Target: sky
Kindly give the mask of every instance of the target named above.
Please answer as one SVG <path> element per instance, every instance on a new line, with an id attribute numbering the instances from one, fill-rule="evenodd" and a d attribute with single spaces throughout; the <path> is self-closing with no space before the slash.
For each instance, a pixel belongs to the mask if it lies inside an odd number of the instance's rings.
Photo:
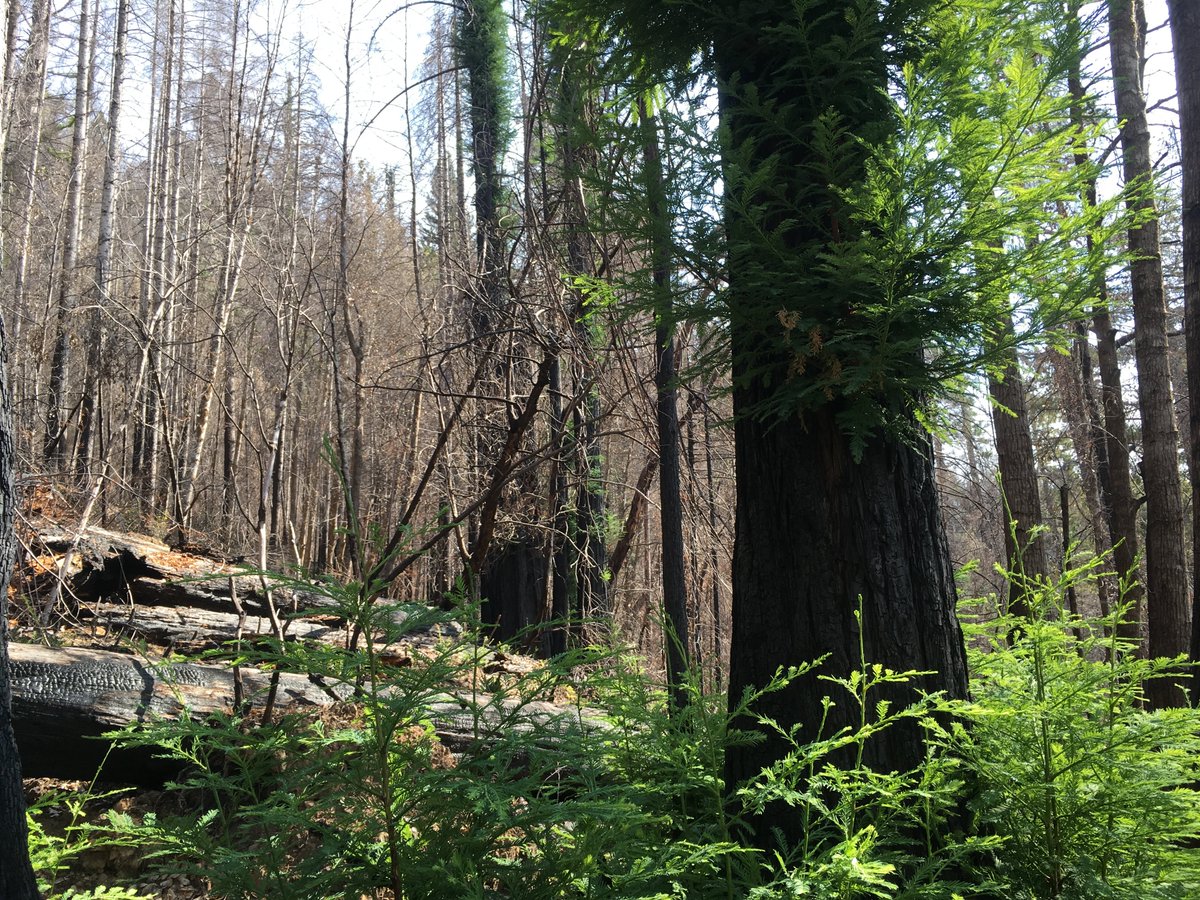
<path id="1" fill-rule="evenodd" d="M 345 101 L 347 35 L 350 49 L 350 135 L 355 157 L 381 168 L 407 159 L 408 152 L 405 131 L 405 101 L 416 103 L 418 90 L 400 97 L 400 93 L 412 80 L 428 44 L 430 22 L 436 8 L 447 8 L 452 4 L 435 0 L 296 0 L 290 4 L 297 34 L 312 49 L 313 72 L 320 84 L 319 96 L 327 110 L 341 123 Z"/>
<path id="2" fill-rule="evenodd" d="M 456 0 L 248 0 L 255 10 L 257 32 L 264 34 L 279 31 L 285 46 L 281 71 L 294 70 L 298 44 L 310 52 L 310 77 L 339 141 L 345 104 L 347 36 L 350 50 L 350 132 L 355 158 L 379 170 L 395 164 L 407 170 L 408 154 L 404 105 L 419 100 L 419 89 L 403 95 L 404 86 L 412 83 L 428 43 L 429 23 L 436 11 L 452 9 Z M 1172 139 L 1174 80 L 1165 0 L 1146 0 L 1150 35 L 1148 40 L 1147 95 L 1160 153 L 1166 151 Z M 127 102 L 123 128 L 132 154 L 144 149 L 149 109 L 148 65 L 145 58 L 133 58 L 126 84 Z M 56 30 L 60 78 L 73 78 L 74 3 L 59 6 Z M 135 20 L 132 48 L 145 56 L 152 24 L 150 0 L 134 0 Z M 190 15 L 201 15 L 209 0 L 182 0 Z M 1102 47 L 1096 54 L 1094 69 L 1107 69 L 1107 49 Z M 107 36 L 101 39 L 102 55 L 111 44 Z"/>

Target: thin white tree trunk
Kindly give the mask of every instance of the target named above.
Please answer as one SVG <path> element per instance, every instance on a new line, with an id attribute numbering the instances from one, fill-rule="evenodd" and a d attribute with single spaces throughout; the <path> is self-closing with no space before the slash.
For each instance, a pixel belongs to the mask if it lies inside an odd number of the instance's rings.
<path id="1" fill-rule="evenodd" d="M 84 186 L 88 148 L 88 122 L 90 115 L 92 52 L 91 0 L 80 0 L 80 5 L 70 169 L 63 234 L 63 245 L 55 322 L 55 338 L 48 380 L 47 411 L 43 448 L 44 459 L 52 467 L 60 467 L 64 457 L 66 423 L 62 422 L 62 403 L 65 387 L 70 339 L 70 317 L 76 305 L 76 271 L 80 233 L 80 205 Z"/>
<path id="2" fill-rule="evenodd" d="M 100 201 L 95 281 L 95 303 L 89 315 L 89 340 L 81 409 L 79 466 L 81 471 L 90 464 L 97 441 L 95 435 L 105 314 L 111 303 L 111 280 L 113 237 L 113 218 L 120 154 L 119 142 L 123 79 L 126 59 L 130 0 L 118 0 L 116 31 L 114 39 L 112 80 L 108 116 L 107 145 Z"/>

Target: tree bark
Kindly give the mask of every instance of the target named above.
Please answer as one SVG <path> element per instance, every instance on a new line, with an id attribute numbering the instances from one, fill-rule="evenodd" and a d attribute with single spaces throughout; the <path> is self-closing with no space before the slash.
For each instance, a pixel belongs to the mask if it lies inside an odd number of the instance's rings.
<path id="1" fill-rule="evenodd" d="M 1200 481 L 1200 5 L 1192 0 L 1168 0 L 1174 52 L 1179 115 L 1182 174 L 1182 210 L 1185 316 L 1189 397 L 1190 473 L 1193 490 Z M 1193 496 L 1193 574 L 1191 614 L 1190 657 L 1194 667 L 1193 702 L 1200 702 L 1200 564 L 1200 506 Z"/>
<path id="2" fill-rule="evenodd" d="M 93 777 L 102 761 L 107 778 L 151 785 L 179 772 L 180 764 L 158 759 L 146 751 L 108 752 L 109 742 L 95 739 L 105 733 L 154 716 L 173 719 L 186 709 L 193 718 L 235 713 L 235 673 L 217 666 L 149 660 L 126 654 L 76 648 L 62 649 L 13 644 L 11 661 L 4 671 L 11 674 L 18 741 L 31 772 L 60 777 Z M 478 694 L 430 691 L 426 694 L 426 708 L 436 736 L 447 749 L 458 752 L 490 744 L 515 731 L 528 734 L 541 746 L 553 746 L 563 733 L 580 727 L 601 728 L 598 711 L 537 701 L 525 703 Z M 307 674 L 266 672 L 241 668 L 242 695 L 252 715 L 264 713 L 275 682 L 273 707 L 284 712 L 297 712 L 352 700 L 355 688 L 350 682 L 314 678 Z M 401 645 L 395 645 L 396 655 L 383 655 L 383 664 L 407 665 Z M 26 895 L 5 893 L 20 900 Z"/>
<path id="3" fill-rule="evenodd" d="M 1007 566 L 1016 578 L 1009 581 L 1008 611 L 1015 616 L 1026 617 L 1030 615 L 1029 597 L 1035 581 L 1049 575 L 1045 539 L 1039 532 L 1044 525 L 1026 399 L 1026 393 L 1017 355 L 1014 348 L 1007 354 L 1005 371 L 999 376 L 989 372 L 988 380 L 999 472 Z M 1011 334 L 1013 329 L 1011 318 L 1003 326 L 1006 334 Z"/>
<path id="4" fill-rule="evenodd" d="M 13 523 L 17 501 L 13 475 L 14 449 L 7 379 L 7 349 L 0 349 L 0 896 L 14 900 L 39 897 L 28 851 L 28 836 L 22 780 L 22 762 L 15 736 L 9 668 L 8 617 L 8 588 L 17 546 Z M 7 338 L 0 320 L 0 340 L 6 345 Z"/>
<path id="5" fill-rule="evenodd" d="M 837 189 L 813 172 L 814 130 L 834 103 L 844 129 L 867 140 L 887 130 L 885 34 L 847 31 L 873 28 L 874 4 L 855 18 L 835 0 L 795 5 L 781 0 L 733 4 L 714 37 L 727 155 L 724 166 L 734 392 L 737 519 L 733 564 L 733 623 L 729 696 L 736 705 L 747 688 L 765 685 L 779 668 L 826 657 L 821 673 L 845 677 L 866 663 L 933 673 L 884 696 L 901 705 L 915 696 L 913 689 L 942 690 L 959 698 L 968 692 L 964 648 L 956 616 L 953 574 L 938 507 L 930 442 L 913 421 L 912 398 L 900 400 L 892 412 L 909 432 L 877 431 L 856 448 L 838 419 L 846 403 L 837 398 L 777 416 L 762 413 L 792 376 L 794 357 L 781 333 L 780 297 L 797 294 L 792 274 L 853 229 L 837 201 Z M 812 674 L 761 700 L 758 709 L 805 742 L 857 724 L 855 706 L 842 696 L 831 710 L 822 701 L 830 689 Z M 868 740 L 863 762 L 884 771 L 912 769 L 924 759 L 925 747 L 919 727 L 900 724 Z M 786 753 L 787 743 L 765 732 L 762 743 L 728 748 L 725 781 L 730 790 Z M 800 840 L 803 822 L 794 810 L 777 803 L 756 820 L 757 840 L 773 847 L 770 827 L 779 827 L 788 840 Z M 815 315 L 838 319 L 838 290 L 832 285 L 796 299 Z M 856 177 L 854 142 L 848 140 L 837 163 L 847 183 Z M 759 166 L 772 165 L 769 191 L 755 187 Z M 828 51 L 833 46 L 856 48 L 850 56 Z"/>
<path id="6" fill-rule="evenodd" d="M 1128 200 L 1129 209 L 1145 220 L 1129 231 L 1136 357 L 1143 444 L 1143 476 L 1147 509 L 1146 542 L 1148 651 L 1151 657 L 1171 657 L 1189 651 L 1187 572 L 1183 542 L 1183 511 L 1177 458 L 1179 445 L 1169 367 L 1166 313 L 1159 240 L 1159 217 L 1151 191 L 1153 184 L 1150 138 L 1141 79 L 1144 17 L 1140 0 L 1109 0 L 1110 44 L 1118 116 L 1120 120 L 1125 184 L 1136 192 Z M 1154 707 L 1176 706 L 1187 701 L 1176 678 L 1152 680 L 1147 688 L 1148 699 Z"/>
<path id="7" fill-rule="evenodd" d="M 1139 541 L 1130 467 L 1129 440 L 1121 373 L 1116 344 L 1116 332 L 1106 305 L 1106 296 L 1101 296 L 1101 303 L 1093 311 L 1093 329 L 1097 339 L 1097 360 L 1100 379 L 1103 416 L 1103 441 L 1107 463 L 1109 488 L 1106 503 L 1113 545 L 1113 560 L 1116 571 L 1125 584 L 1124 602 L 1129 604 L 1129 609 L 1118 626 L 1118 632 L 1122 638 L 1133 643 L 1136 652 L 1141 652 L 1141 631 L 1145 592 L 1140 578 Z"/>
<path id="8" fill-rule="evenodd" d="M 9 674 L 9 586 L 17 549 L 17 537 L 14 526 L 18 501 L 14 477 L 15 445 L 8 369 L 9 343 L 4 317 L 0 313 L 0 896 L 14 900 L 34 900 L 40 896 L 30 860 L 21 763 L 12 720 L 12 695 Z M 11 74 L 10 42 L 6 40 L 0 48 L 0 71 L 5 75 L 0 87 L 0 97 L 7 98 L 11 86 L 7 81 Z M 0 161 L 6 158 L 9 108 L 7 102 L 0 102 Z M 15 21 L 16 7 L 12 0 L 0 0 L 0 20 L 8 25 Z M 0 274 L 6 274 L 6 258 L 0 253 Z"/>
<path id="9" fill-rule="evenodd" d="M 1086 377 L 1090 363 L 1085 361 L 1089 349 L 1081 322 L 1077 336 L 1069 361 L 1055 355 L 1053 360 L 1054 372 L 1064 416 L 1079 468 L 1083 497 L 1093 535 L 1093 550 L 1097 556 L 1111 552 L 1112 544 L 1100 488 L 1101 479 L 1099 473 L 1101 468 L 1094 424 L 1093 397 L 1088 396 Z M 1103 616 L 1109 615 L 1113 599 L 1111 579 L 1106 576 L 1098 580 L 1097 587 L 1100 610 Z M 1064 554 L 1070 550 L 1070 544 L 1064 534 Z"/>
<path id="10" fill-rule="evenodd" d="M 689 631 L 680 466 L 680 433 L 676 385 L 674 328 L 670 276 L 670 232 L 657 118 L 649 115 L 644 101 L 640 108 L 645 134 L 643 149 L 648 203 L 648 226 L 651 236 L 651 259 L 654 296 L 656 369 L 655 374 L 657 431 L 659 448 L 660 530 L 662 545 L 662 585 L 665 620 L 664 636 L 668 683 L 675 708 L 681 708 L 688 702 L 685 688 L 688 666 Z"/>

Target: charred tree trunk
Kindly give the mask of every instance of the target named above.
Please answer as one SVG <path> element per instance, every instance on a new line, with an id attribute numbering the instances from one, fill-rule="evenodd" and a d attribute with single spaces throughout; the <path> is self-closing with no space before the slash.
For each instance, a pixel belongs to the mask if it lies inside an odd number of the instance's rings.
<path id="1" fill-rule="evenodd" d="M 655 376 L 657 432 L 659 448 L 660 524 L 661 528 L 663 605 L 666 619 L 665 648 L 668 684 L 676 707 L 682 707 L 687 701 L 685 686 L 688 667 L 689 632 L 680 467 L 680 435 L 676 383 L 674 323 L 670 278 L 670 232 L 657 118 L 649 115 L 644 102 L 639 110 L 644 121 L 643 159 L 647 188 L 649 230 L 651 234 L 652 275 L 656 321 L 655 346 L 657 361 Z"/>
<path id="2" fill-rule="evenodd" d="M 458 23 L 457 52 L 467 78 L 470 107 L 470 154 L 475 183 L 476 273 L 470 304 L 471 331 L 479 353 L 492 360 L 478 386 L 484 395 L 512 397 L 520 380 L 511 340 L 508 349 L 499 349 L 501 337 L 513 327 L 513 312 L 508 286 L 506 243 L 500 224 L 502 192 L 502 164 L 507 142 L 508 91 L 505 79 L 508 34 L 505 8 L 499 0 L 468 0 Z M 507 497 L 498 504 L 484 504 L 474 540 L 471 560 L 474 584 L 484 602 L 480 612 L 485 622 L 498 626 L 497 635 L 506 640 L 539 620 L 540 606 L 536 599 L 544 594 L 549 562 L 546 543 L 536 532 L 519 525 L 508 535 L 496 530 L 500 517 L 510 506 Z M 507 436 L 501 441 L 492 436 L 506 433 L 492 411 L 481 416 L 481 431 L 474 448 L 482 465 L 490 465 L 494 473 L 513 465 L 513 430 L 521 415 L 519 407 L 509 402 Z M 539 394 L 549 378 L 549 360 L 538 375 L 536 389 Z"/>
<path id="3" fill-rule="evenodd" d="M 173 718 L 186 709 L 195 718 L 235 712 L 235 676 L 231 670 L 214 666 L 148 661 L 132 655 L 82 649 L 54 649 L 15 644 L 10 669 L 14 687 L 14 709 L 23 755 L 39 773 L 88 778 L 105 758 L 108 743 L 94 738 L 151 716 Z M 514 729 L 527 733 L 540 746 L 550 748 L 565 734 L 583 727 L 598 728 L 597 710 L 557 706 L 547 702 L 517 704 L 485 695 L 463 696 L 429 693 L 424 704 L 436 738 L 449 750 L 456 753 L 501 740 Z M 241 669 L 242 694 L 250 716 L 262 715 L 274 687 L 274 707 L 283 712 L 300 712 L 353 698 L 353 683 L 315 679 L 306 674 Z M 110 777 L 151 785 L 178 771 L 178 764 L 156 758 L 144 750 L 116 753 L 106 759 L 105 772 Z M 28 894 L 5 893 L 5 900 L 23 900 Z"/>
<path id="4" fill-rule="evenodd" d="M 14 448 L 7 376 L 7 337 L 0 319 L 0 896 L 20 900 L 39 897 L 28 851 L 28 837 L 22 781 L 22 766 L 15 735 L 12 713 L 12 693 L 9 675 L 8 614 L 8 586 L 16 554 L 17 543 L 14 527 L 17 498 L 13 474 Z"/>
<path id="5" fill-rule="evenodd" d="M 611 566 L 603 530 L 607 501 L 602 472 L 604 464 L 599 431 L 602 404 L 600 387 L 596 379 L 596 350 L 583 291 L 573 287 L 567 291 L 565 317 L 570 321 L 573 341 L 575 386 L 585 389 L 584 401 L 576 414 L 574 435 L 563 429 L 564 481 L 574 479 L 576 485 L 573 515 L 564 517 L 560 539 L 563 549 L 556 557 L 556 566 L 563 566 L 562 582 L 568 586 L 569 597 L 561 605 L 573 615 L 591 617 L 593 622 L 609 617 L 612 584 L 606 575 Z M 590 128 L 595 101 L 582 86 L 585 82 L 582 63 L 561 47 L 553 61 L 562 181 L 561 216 L 565 224 L 565 263 L 570 277 L 593 276 L 596 270 L 584 184 L 596 163 L 595 151 L 577 138 L 580 132 Z M 571 502 L 564 487 L 563 504 Z"/>
<path id="6" fill-rule="evenodd" d="M 780 295 L 797 293 L 790 277 L 808 277 L 804 262 L 852 232 L 831 185 L 812 173 L 810 139 L 833 102 L 847 131 L 865 137 L 887 128 L 885 34 L 848 31 L 873 28 L 874 4 L 856 18 L 835 0 L 804 4 L 801 12 L 784 0 L 757 4 L 754 16 L 723 19 L 715 40 L 722 122 L 728 136 L 726 224 L 734 391 L 737 522 L 733 564 L 733 625 L 729 695 L 735 705 L 747 688 L 765 685 L 779 668 L 828 656 L 821 672 L 845 678 L 865 662 L 934 673 L 889 695 L 895 703 L 911 700 L 913 687 L 965 697 L 967 680 L 962 636 L 955 615 L 956 588 L 938 507 L 931 444 L 913 420 L 912 398 L 880 399 L 909 430 L 859 435 L 863 443 L 856 448 L 838 418 L 848 403 L 836 397 L 789 414 L 764 414 L 790 376 L 795 358 L 781 332 Z M 806 741 L 858 723 L 852 702 L 825 709 L 826 685 L 811 674 L 760 701 L 757 709 Z M 889 729 L 866 743 L 864 762 L 883 771 L 912 769 L 924 760 L 925 746 L 918 726 Z M 732 789 L 786 752 L 785 743 L 767 733 L 761 743 L 728 748 L 725 783 Z M 800 839 L 802 818 L 778 803 L 756 818 L 757 840 L 770 844 L 770 827 L 779 827 L 787 839 Z M 837 319 L 837 291 L 831 288 L 797 298 L 812 315 Z M 856 178 L 854 143 L 848 140 L 837 163 L 846 180 Z M 770 196 L 756 181 L 763 165 L 771 165 Z M 780 138 L 776 110 L 787 116 L 787 138 Z M 856 48 L 852 57 L 828 52 L 832 46 Z M 779 18 L 792 22 L 786 30 L 769 26 Z M 803 28 L 807 43 L 800 45 L 794 29 Z"/>
<path id="7" fill-rule="evenodd" d="M 30 862 L 21 763 L 13 725 L 8 641 L 9 603 L 8 589 L 17 550 L 17 538 L 14 527 L 18 501 L 14 476 L 15 449 L 8 375 L 8 337 L 3 316 L 0 314 L 0 896 L 14 900 L 32 900 L 39 897 L 35 876 Z M 0 50 L 0 71 L 5 72 L 5 83 L 0 83 L 0 97 L 6 97 L 8 92 L 7 77 L 11 71 L 8 58 L 9 44 L 6 40 Z M 0 160 L 4 160 L 8 130 L 7 104 L 0 103 Z M 0 20 L 9 23 L 16 12 L 11 0 L 0 0 Z M 3 271 L 5 259 L 0 254 L 0 273 L 8 274 Z"/>

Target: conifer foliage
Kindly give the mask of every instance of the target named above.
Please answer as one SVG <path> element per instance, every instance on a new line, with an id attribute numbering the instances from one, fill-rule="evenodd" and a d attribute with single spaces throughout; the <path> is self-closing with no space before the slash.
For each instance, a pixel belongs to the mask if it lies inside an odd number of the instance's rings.
<path id="1" fill-rule="evenodd" d="M 1155 101 L 1146 43 L 1164 37 L 1142 0 L 426 0 L 401 4 L 155 0 L 7 0 L 0 101 L 0 387 L 0 588 L 17 560 L 12 590 L 0 592 L 0 663 L 8 635 L 52 646 L 102 635 L 169 688 L 182 629 L 236 687 L 208 718 L 166 706 L 108 737 L 116 754 L 165 754 L 180 774 L 181 815 L 95 815 L 105 789 L 61 801 L 70 824 L 54 827 L 50 793 L 25 812 L 8 722 L 26 722 L 29 680 L 0 678 L 0 895 L 62 897 L 88 850 L 132 843 L 167 871 L 187 870 L 220 897 L 571 898 L 1200 898 L 1199 721 L 1182 650 L 1200 658 L 1200 621 L 1187 605 L 1186 483 L 1176 477 L 1184 452 L 1200 471 L 1200 334 L 1195 0 L 1170 0 L 1180 108 Z M 154 553 L 247 560 L 219 591 L 165 583 L 97 547 L 121 530 L 162 538 Z M 343 24 L 336 66 L 290 28 L 316 6 Z M 1191 445 L 1176 439 L 1180 297 L 1186 300 Z M 1178 114 L 1180 166 L 1158 170 L 1155 121 Z M 313 708 L 277 693 L 286 678 L 312 685 Z M 425 11 L 434 9 L 424 57 L 415 59 Z"/>

